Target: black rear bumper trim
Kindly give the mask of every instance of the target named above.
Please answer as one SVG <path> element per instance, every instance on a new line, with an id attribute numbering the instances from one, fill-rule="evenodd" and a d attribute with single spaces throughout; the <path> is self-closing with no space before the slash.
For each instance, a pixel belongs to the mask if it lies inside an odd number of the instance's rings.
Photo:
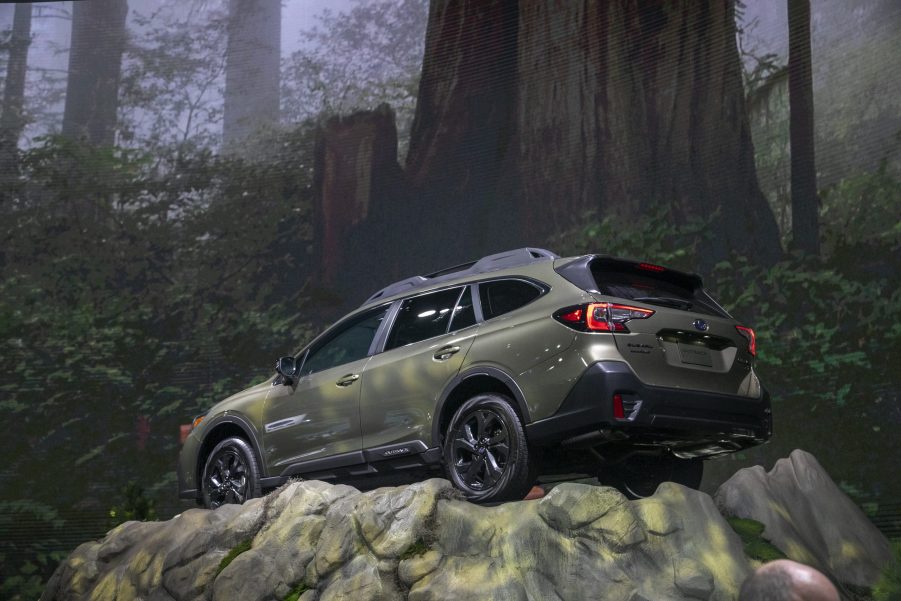
<path id="1" fill-rule="evenodd" d="M 772 435 L 771 407 L 769 393 L 765 389 L 760 398 L 651 386 L 642 383 L 626 363 L 618 361 L 601 361 L 588 367 L 553 416 L 531 423 L 525 427 L 529 441 L 540 446 L 548 446 L 602 430 L 617 433 L 616 439 L 630 438 L 639 441 L 681 441 L 692 443 L 708 440 L 734 440 L 740 449 L 766 442 Z M 632 419 L 614 419 L 612 412 L 613 393 L 620 393 L 641 401 L 640 409 Z"/>

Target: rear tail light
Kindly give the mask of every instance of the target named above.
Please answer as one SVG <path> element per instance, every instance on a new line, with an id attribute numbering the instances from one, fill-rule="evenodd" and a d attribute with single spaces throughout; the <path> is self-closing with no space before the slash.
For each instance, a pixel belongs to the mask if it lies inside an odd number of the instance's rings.
<path id="1" fill-rule="evenodd" d="M 623 400 L 621 394 L 613 394 L 613 413 L 615 419 L 625 419 L 625 413 L 623 405 Z"/>
<path id="2" fill-rule="evenodd" d="M 735 327 L 738 332 L 747 340 L 748 344 L 748 350 L 752 356 L 756 356 L 756 335 L 754 330 L 748 327 L 736 325 Z"/>
<path id="3" fill-rule="evenodd" d="M 592 303 L 561 309 L 554 314 L 555 319 L 575 329 L 582 331 L 605 332 L 630 332 L 625 324 L 632 319 L 645 319 L 654 314 L 654 310 L 613 303 Z"/>

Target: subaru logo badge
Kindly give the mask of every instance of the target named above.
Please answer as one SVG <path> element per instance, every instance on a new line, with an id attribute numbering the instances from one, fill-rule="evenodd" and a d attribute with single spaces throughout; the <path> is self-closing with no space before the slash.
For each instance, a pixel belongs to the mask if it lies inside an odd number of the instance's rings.
<path id="1" fill-rule="evenodd" d="M 693 322 L 693 326 L 698 330 L 703 331 L 707 331 L 709 327 L 709 323 L 702 319 L 697 319 Z"/>

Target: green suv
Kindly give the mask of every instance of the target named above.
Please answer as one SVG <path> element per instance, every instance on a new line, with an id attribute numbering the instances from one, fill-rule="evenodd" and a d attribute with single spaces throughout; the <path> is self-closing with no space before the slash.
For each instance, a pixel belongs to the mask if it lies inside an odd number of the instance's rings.
<path id="1" fill-rule="evenodd" d="M 656 265 L 600 255 L 561 258 L 545 249 L 524 248 L 494 255 L 425 276 L 416 276 L 385 287 L 294 355 L 279 359 L 274 376 L 215 405 L 195 422 L 181 452 L 178 471 L 180 495 L 212 507 L 245 501 L 294 477 L 376 485 L 381 482 L 422 478 L 441 470 L 471 501 L 490 502 L 523 498 L 539 475 L 590 474 L 636 498 L 652 494 L 660 482 L 670 480 L 695 488 L 700 484 L 704 459 L 760 444 L 771 437 L 771 403 L 755 372 L 756 341 L 753 330 L 738 323 L 704 291 L 700 277 Z"/>

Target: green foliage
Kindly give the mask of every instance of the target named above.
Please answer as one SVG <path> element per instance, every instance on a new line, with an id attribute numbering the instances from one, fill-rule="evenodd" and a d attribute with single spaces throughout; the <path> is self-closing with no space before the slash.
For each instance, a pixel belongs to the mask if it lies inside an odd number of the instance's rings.
<path id="1" fill-rule="evenodd" d="M 400 561 L 405 560 L 425 554 L 429 549 L 429 547 L 421 537 L 409 546 L 399 557 Z"/>
<path id="2" fill-rule="evenodd" d="M 229 551 L 221 561 L 216 572 L 216 577 L 236 558 L 241 554 L 251 549 L 253 540 L 252 539 L 248 539 L 241 542 Z"/>
<path id="3" fill-rule="evenodd" d="M 63 534 L 65 523 L 59 516 L 56 510 L 48 505 L 28 499 L 20 499 L 11 501 L 0 501 L 0 531 L 9 534 L 28 528 L 27 534 L 22 537 L 5 537 L 0 540 L 0 574 L 3 578 L 0 584 L 0 599 L 36 599 L 40 597 L 45 583 L 58 563 L 65 557 L 66 553 L 60 550 L 60 544 L 57 538 Z"/>
<path id="4" fill-rule="evenodd" d="M 0 454 L 7 459 L 0 500 L 32 499 L 43 507 L 80 507 L 100 514 L 109 511 L 108 492 L 133 482 L 113 520 L 152 519 L 161 502 L 172 507 L 179 426 L 221 399 L 270 375 L 273 358 L 297 350 L 310 336 L 305 289 L 309 271 L 311 130 L 301 128 L 272 137 L 271 144 L 284 151 L 260 166 L 235 158 L 219 158 L 203 151 L 184 151 L 178 164 L 163 172 L 143 153 L 115 148 L 91 148 L 60 138 L 47 138 L 23 155 L 23 170 L 29 183 L 15 200 L 0 205 L 0 408 L 2 422 L 16 424 L 16 435 L 0 438 Z M 54 562 L 48 550 L 23 549 L 23 566 L 38 565 L 37 576 L 17 576 L 19 565 L 4 565 L 3 599 L 14 597 L 48 576 Z M 39 551 L 47 562 L 47 571 L 34 559 Z"/>
<path id="5" fill-rule="evenodd" d="M 884 567 L 879 579 L 874 586 L 872 590 L 872 594 L 874 601 L 897 601 L 901 600 L 901 541 L 895 540 L 892 544 L 893 559 Z"/>
<path id="6" fill-rule="evenodd" d="M 154 501 L 146 496 L 144 488 L 135 482 L 129 482 L 126 486 L 121 489 L 121 494 L 125 497 L 123 503 L 110 509 L 109 514 L 113 526 L 121 524 L 127 521 L 153 521 L 157 519 L 157 514 Z"/>
<path id="7" fill-rule="evenodd" d="M 743 544 L 745 554 L 752 559 L 765 562 L 780 559 L 785 559 L 786 557 L 780 550 L 763 537 L 763 533 L 765 526 L 760 522 L 750 519 L 732 517 L 728 517 L 727 521 L 741 539 Z"/>
<path id="8" fill-rule="evenodd" d="M 707 234 L 712 219 L 692 219 L 682 226 L 673 227 L 672 217 L 667 207 L 660 207 L 629 219 L 629 226 L 624 227 L 622 220 L 610 215 L 599 220 L 591 214 L 585 215 L 581 221 L 585 225 L 562 233 L 551 240 L 550 246 L 563 256 L 598 252 L 645 260 L 650 257 L 659 262 L 673 267 L 690 271 L 695 269 L 700 244 Z"/>
<path id="9" fill-rule="evenodd" d="M 298 601 L 301 595 L 310 589 L 305 582 L 300 582 L 284 599 L 284 601 Z"/>

